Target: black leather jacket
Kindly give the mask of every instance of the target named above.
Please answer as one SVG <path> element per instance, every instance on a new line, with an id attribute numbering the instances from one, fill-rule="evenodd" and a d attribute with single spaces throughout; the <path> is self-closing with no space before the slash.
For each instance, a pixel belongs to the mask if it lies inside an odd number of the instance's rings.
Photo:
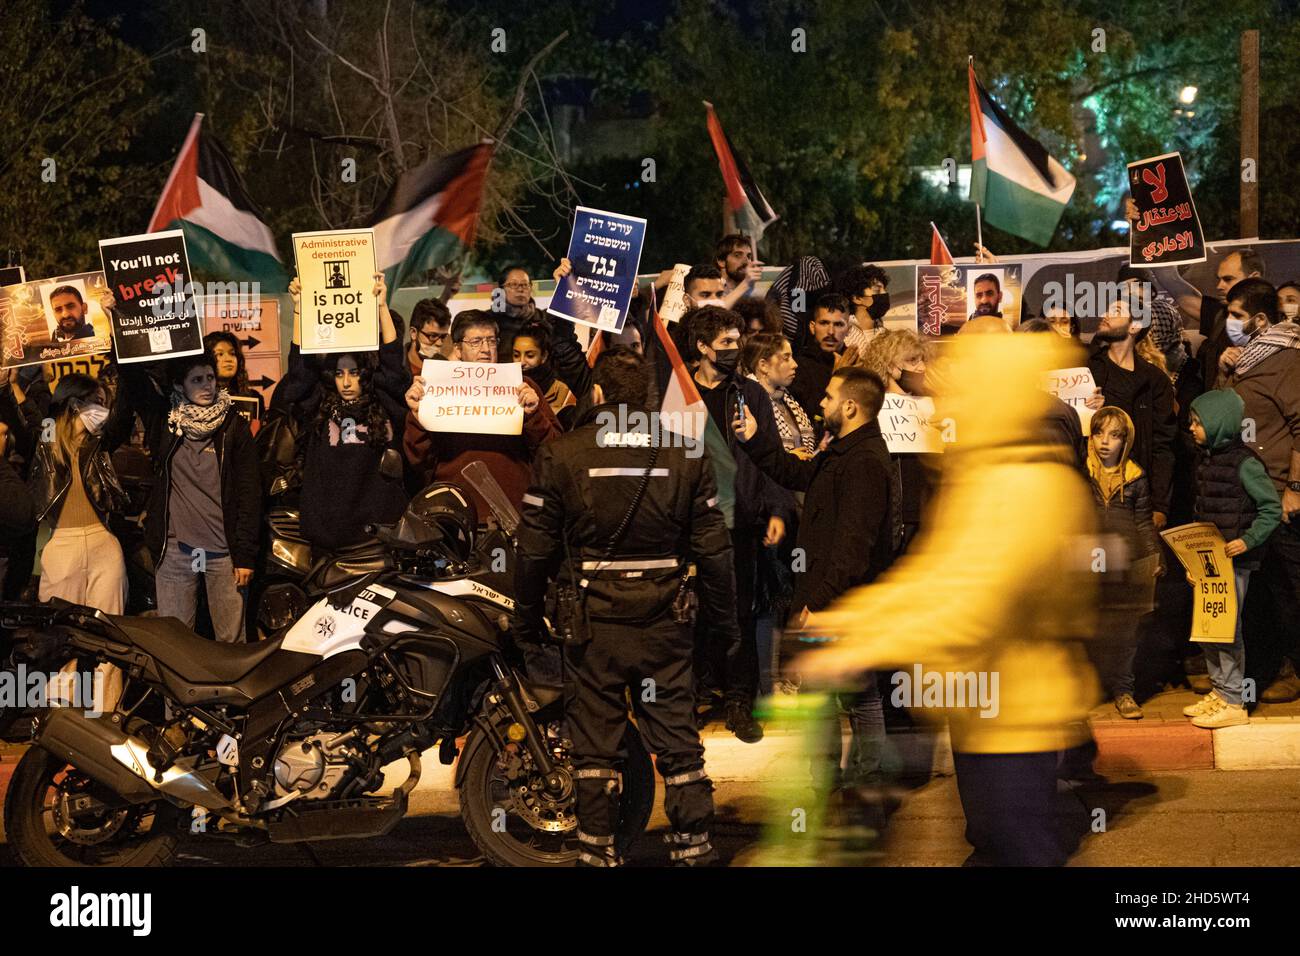
<path id="1" fill-rule="evenodd" d="M 120 483 L 108 453 L 104 448 L 103 436 L 87 436 L 82 445 L 79 456 L 83 484 L 90 503 L 102 521 L 107 524 L 109 513 L 124 509 L 127 504 L 127 496 Z M 72 481 L 70 464 L 59 463 L 54 457 L 52 443 L 38 443 L 28 484 L 36 509 L 38 521 L 47 520 L 52 526 L 57 525 L 59 514 Z"/>

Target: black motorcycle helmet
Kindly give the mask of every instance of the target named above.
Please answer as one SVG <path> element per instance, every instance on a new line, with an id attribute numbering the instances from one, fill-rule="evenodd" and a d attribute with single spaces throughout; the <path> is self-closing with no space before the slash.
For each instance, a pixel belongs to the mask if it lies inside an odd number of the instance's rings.
<path id="1" fill-rule="evenodd" d="M 478 522 L 476 507 L 460 487 L 448 482 L 437 482 L 427 487 L 415 496 L 408 505 L 407 513 L 437 527 L 449 548 L 454 552 L 459 560 L 465 560 L 472 554 Z"/>

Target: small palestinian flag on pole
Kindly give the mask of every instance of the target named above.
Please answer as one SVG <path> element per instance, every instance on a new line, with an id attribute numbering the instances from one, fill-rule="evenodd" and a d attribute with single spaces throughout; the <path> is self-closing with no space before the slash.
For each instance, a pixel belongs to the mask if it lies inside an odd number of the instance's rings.
<path id="1" fill-rule="evenodd" d="M 950 265 L 954 264 L 953 258 L 943 237 L 933 222 L 931 222 L 932 230 L 930 261 L 932 265 Z"/>
<path id="2" fill-rule="evenodd" d="M 401 173 L 370 220 L 375 236 L 377 264 L 384 273 L 390 299 L 407 282 L 422 283 L 426 272 L 457 259 L 473 245 L 480 211 L 483 189 L 493 149 L 492 144 L 485 142 L 446 156 L 433 156 L 418 166 Z"/>
<path id="3" fill-rule="evenodd" d="M 666 326 L 659 315 L 652 284 L 650 288 L 650 328 L 644 344 L 645 359 L 653 368 L 653 384 L 660 403 L 660 426 L 666 430 L 702 444 L 707 449 L 718 492 L 718 505 L 729 529 L 734 523 L 735 481 L 736 463 L 727 440 L 710 416 L 691 374 L 681 357 Z"/>
<path id="4" fill-rule="evenodd" d="M 970 199 L 982 208 L 984 217 L 993 225 L 1042 246 L 1049 243 L 1075 187 L 1075 178 L 1035 140 L 1022 130 L 990 96 L 977 78 L 971 57 L 968 63 L 972 153 Z"/>
<path id="5" fill-rule="evenodd" d="M 761 238 L 767 226 L 779 219 L 762 194 L 745 164 L 736 152 L 722 128 L 711 103 L 705 101 L 707 128 L 716 153 L 726 189 L 728 209 L 732 212 L 738 229 L 757 243 Z"/>
<path id="6" fill-rule="evenodd" d="M 215 137 L 202 130 L 203 114 L 196 114 L 149 223 L 147 233 L 183 229 L 190 268 L 223 281 L 259 282 L 263 291 L 282 292 L 288 289 L 289 274 L 279 257 L 274 237 L 228 156 Z"/>

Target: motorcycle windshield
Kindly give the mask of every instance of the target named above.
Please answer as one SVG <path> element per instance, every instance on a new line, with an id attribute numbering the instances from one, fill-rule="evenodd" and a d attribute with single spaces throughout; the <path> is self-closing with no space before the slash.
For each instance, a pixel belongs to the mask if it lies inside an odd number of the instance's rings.
<path id="1" fill-rule="evenodd" d="M 482 461 L 475 461 L 468 464 L 461 470 L 461 474 L 490 507 L 499 526 L 509 535 L 513 536 L 520 522 L 520 516 L 499 484 Z"/>

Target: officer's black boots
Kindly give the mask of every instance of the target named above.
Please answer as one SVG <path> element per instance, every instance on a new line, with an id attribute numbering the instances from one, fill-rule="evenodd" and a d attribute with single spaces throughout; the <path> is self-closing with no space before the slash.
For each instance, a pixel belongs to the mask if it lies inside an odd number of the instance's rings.
<path id="1" fill-rule="evenodd" d="M 725 708 L 726 720 L 725 727 L 734 733 L 737 738 L 746 743 L 755 743 L 762 739 L 764 735 L 762 727 L 753 716 L 750 705 L 740 701 L 728 701 Z"/>

